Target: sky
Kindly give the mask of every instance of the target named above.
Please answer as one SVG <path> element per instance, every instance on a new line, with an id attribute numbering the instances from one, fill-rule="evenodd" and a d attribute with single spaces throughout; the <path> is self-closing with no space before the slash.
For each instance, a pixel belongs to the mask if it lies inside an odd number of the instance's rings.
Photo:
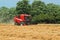
<path id="1" fill-rule="evenodd" d="M 4 6 L 7 7 L 16 7 L 16 3 L 20 0 L 0 0 L 0 7 Z M 55 4 L 60 5 L 60 0 L 40 0 L 42 1 L 46 3 L 46 4 L 50 3 L 54 3 Z M 30 0 L 30 3 L 32 3 L 32 0 Z"/>
<path id="2" fill-rule="evenodd" d="M 48 3 L 53 3 L 59 5 L 60 5 L 60 0 L 42 0 L 43 2 Z"/>

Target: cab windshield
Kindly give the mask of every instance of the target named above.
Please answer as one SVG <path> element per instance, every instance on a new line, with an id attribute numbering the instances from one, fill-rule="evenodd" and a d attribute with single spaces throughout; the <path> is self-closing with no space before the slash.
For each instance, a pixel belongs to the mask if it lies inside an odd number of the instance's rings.
<path id="1" fill-rule="evenodd" d="M 30 16 L 25 16 L 25 21 L 30 21 L 31 17 L 30 19 Z"/>

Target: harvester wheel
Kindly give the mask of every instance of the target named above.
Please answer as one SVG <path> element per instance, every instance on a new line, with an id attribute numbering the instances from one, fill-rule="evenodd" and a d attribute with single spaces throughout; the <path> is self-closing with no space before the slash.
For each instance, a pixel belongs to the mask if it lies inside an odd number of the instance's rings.
<path id="1" fill-rule="evenodd" d="M 21 27 L 23 24 L 24 26 L 24 22 L 20 22 Z"/>

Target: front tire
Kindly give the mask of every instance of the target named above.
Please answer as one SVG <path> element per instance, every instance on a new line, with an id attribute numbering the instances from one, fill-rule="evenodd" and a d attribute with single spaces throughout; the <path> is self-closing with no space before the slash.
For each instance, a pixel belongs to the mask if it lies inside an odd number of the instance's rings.
<path id="1" fill-rule="evenodd" d="M 23 26 L 24 24 L 24 22 L 20 22 L 20 25 Z"/>

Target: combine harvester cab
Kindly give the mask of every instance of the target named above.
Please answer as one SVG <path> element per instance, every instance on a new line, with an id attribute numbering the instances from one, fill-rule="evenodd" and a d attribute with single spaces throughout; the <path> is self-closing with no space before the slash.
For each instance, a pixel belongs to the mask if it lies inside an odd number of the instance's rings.
<path id="1" fill-rule="evenodd" d="M 15 16 L 14 19 L 14 21 L 15 25 L 30 25 L 31 23 L 31 15 L 25 14 L 20 14 L 19 16 Z"/>

